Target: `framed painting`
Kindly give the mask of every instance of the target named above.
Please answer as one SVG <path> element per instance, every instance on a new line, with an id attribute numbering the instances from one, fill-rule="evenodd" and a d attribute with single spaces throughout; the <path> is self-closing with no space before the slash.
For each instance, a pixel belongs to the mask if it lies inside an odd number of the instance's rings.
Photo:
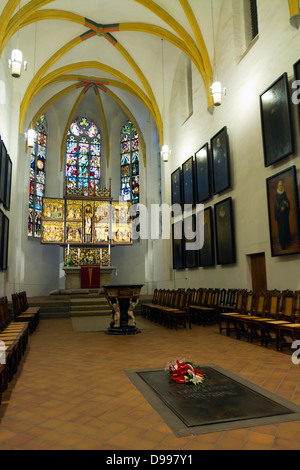
<path id="1" fill-rule="evenodd" d="M 9 230 L 9 220 L 7 216 L 3 214 L 3 221 L 2 242 L 2 249 L 1 266 L 2 271 L 6 271 L 8 267 L 8 250 Z"/>
<path id="2" fill-rule="evenodd" d="M 9 211 L 10 210 L 11 196 L 11 191 L 12 171 L 12 162 L 10 157 L 7 153 L 6 172 L 5 190 L 4 201 L 4 205 L 5 209 Z"/>
<path id="3" fill-rule="evenodd" d="M 233 205 L 231 196 L 230 197 L 214 205 L 215 224 L 216 234 L 216 244 L 217 264 L 220 265 L 232 264 L 236 262 L 236 254 L 235 241 L 234 224 Z"/>
<path id="4" fill-rule="evenodd" d="M 212 158 L 213 180 L 213 193 L 218 194 L 227 189 L 230 188 L 231 181 L 230 180 L 230 160 L 227 128 L 225 125 L 211 140 L 211 152 Z"/>
<path id="5" fill-rule="evenodd" d="M 175 222 L 172 226 L 172 236 L 173 258 L 173 269 L 176 270 L 183 269 L 184 267 L 184 262 L 183 239 L 183 225 L 182 221 L 178 221 L 180 222 Z"/>
<path id="6" fill-rule="evenodd" d="M 296 167 L 293 166 L 271 177 L 266 180 L 267 188 L 268 211 L 271 252 L 273 257 L 278 256 L 296 254 L 300 252 L 299 217 L 299 204 L 298 189 L 296 171 Z"/>
<path id="7" fill-rule="evenodd" d="M 207 200 L 211 197 L 210 171 L 209 152 L 209 147 L 207 142 L 204 146 L 195 153 L 195 183 L 196 203 L 198 204 L 202 203 Z"/>
<path id="8" fill-rule="evenodd" d="M 294 65 L 294 73 L 295 79 L 297 82 L 297 90 L 299 91 L 294 92 L 292 99 L 292 102 L 297 106 L 298 112 L 298 123 L 300 128 L 300 96 L 299 92 L 300 78 L 300 58 Z"/>
<path id="9" fill-rule="evenodd" d="M 294 140 L 289 88 L 287 73 L 284 73 L 264 92 L 260 96 L 260 101 L 261 119 L 264 155 L 265 167 L 267 167 L 294 153 Z"/>
<path id="10" fill-rule="evenodd" d="M 0 212 L 0 270 L 4 269 L 3 268 L 3 240 L 4 222 L 4 214 L 1 209 Z"/>
<path id="11" fill-rule="evenodd" d="M 132 231 L 131 223 L 112 223 L 111 228 L 111 243 L 114 245 L 128 245 L 132 243 L 131 237 Z"/>
<path id="12" fill-rule="evenodd" d="M 5 189 L 6 173 L 7 153 L 6 147 L 2 139 L 0 143 L 1 144 L 0 155 L 0 200 L 4 205 L 5 201 Z"/>
<path id="13" fill-rule="evenodd" d="M 194 190 L 194 165 L 193 156 L 192 156 L 182 164 L 182 177 L 183 199 L 183 204 L 186 205 L 192 205 L 192 207 L 195 203 Z"/>
<path id="14" fill-rule="evenodd" d="M 213 223 L 213 218 L 212 209 L 213 208 L 209 207 L 204 210 L 204 242 L 203 246 L 199 252 L 199 267 L 205 267 L 214 266 L 215 264 L 214 236 Z"/>
<path id="15" fill-rule="evenodd" d="M 80 222 L 66 222 L 66 243 L 75 244 L 81 244 L 83 241 L 83 234 L 82 223 Z"/>
<path id="16" fill-rule="evenodd" d="M 72 200 L 67 200 L 66 203 L 66 220 L 69 221 L 82 221 L 83 215 L 82 201 Z"/>
<path id="17" fill-rule="evenodd" d="M 173 205 L 177 204 L 181 206 L 182 206 L 182 175 L 181 168 L 177 168 L 171 175 L 171 204 Z"/>
<path id="18" fill-rule="evenodd" d="M 189 249 L 189 245 L 195 244 L 196 240 L 196 215 L 194 214 L 184 219 L 184 264 L 185 268 L 194 268 L 198 267 L 198 250 L 194 249 Z"/>

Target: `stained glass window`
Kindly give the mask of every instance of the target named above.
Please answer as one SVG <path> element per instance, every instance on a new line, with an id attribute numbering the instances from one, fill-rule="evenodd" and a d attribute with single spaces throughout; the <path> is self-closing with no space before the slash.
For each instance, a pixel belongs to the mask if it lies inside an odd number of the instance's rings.
<path id="1" fill-rule="evenodd" d="M 139 137 L 134 125 L 130 120 L 123 127 L 121 131 L 121 197 L 123 201 L 130 201 L 134 204 L 138 204 L 139 200 L 140 185 L 139 178 Z"/>
<path id="2" fill-rule="evenodd" d="M 31 148 L 30 163 L 30 175 L 29 198 L 28 227 L 28 236 L 31 237 L 41 238 L 42 202 L 45 195 L 46 172 L 47 135 L 47 122 L 45 117 L 43 114 L 35 127 L 36 135 L 37 136 L 32 149 Z"/>
<path id="3" fill-rule="evenodd" d="M 101 137 L 98 129 L 94 123 L 90 121 L 85 116 L 80 119 L 76 119 L 71 125 L 68 133 L 66 145 L 66 195 L 100 196 L 100 170 L 101 148 Z"/>

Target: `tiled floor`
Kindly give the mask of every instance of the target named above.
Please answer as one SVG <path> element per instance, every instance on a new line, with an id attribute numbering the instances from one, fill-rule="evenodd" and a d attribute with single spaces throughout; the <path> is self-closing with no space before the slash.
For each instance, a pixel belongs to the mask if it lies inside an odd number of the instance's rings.
<path id="1" fill-rule="evenodd" d="M 192 330 L 170 330 L 153 324 L 153 328 L 143 330 L 141 334 L 133 336 L 110 336 L 97 332 L 73 333 L 70 319 L 57 320 L 42 320 L 37 330 L 30 338 L 28 348 L 17 375 L 4 395 L 0 411 L 0 450 L 22 449 L 35 450 L 61 449 L 90 450 L 204 450 L 243 449 L 300 450 L 300 422 L 277 424 L 202 435 L 177 438 L 125 375 L 123 370 L 163 367 L 171 360 L 181 357 L 200 363 L 214 363 L 300 405 L 300 365 L 293 365 L 290 353 L 279 353 L 270 347 L 266 348 L 220 335 L 216 326 L 199 327 L 194 325 Z"/>

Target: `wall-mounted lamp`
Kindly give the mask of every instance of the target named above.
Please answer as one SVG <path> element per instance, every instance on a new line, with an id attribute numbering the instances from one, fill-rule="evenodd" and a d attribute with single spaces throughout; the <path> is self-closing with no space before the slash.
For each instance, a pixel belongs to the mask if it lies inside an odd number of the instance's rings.
<path id="1" fill-rule="evenodd" d="M 213 102 L 214 106 L 220 106 L 222 103 L 222 94 L 226 95 L 226 88 L 223 88 L 222 90 L 222 86 L 221 82 L 214 82 L 211 87 L 211 95 L 213 98 Z"/>
<path id="2" fill-rule="evenodd" d="M 30 128 L 27 132 L 27 145 L 29 148 L 33 148 L 36 138 L 36 131 L 32 128 Z"/>
<path id="3" fill-rule="evenodd" d="M 21 75 L 22 66 L 25 72 L 27 69 L 27 62 L 23 60 L 23 55 L 21 50 L 17 49 L 13 49 L 11 53 L 11 59 L 8 60 L 8 64 L 10 71 L 11 69 L 11 74 L 14 78 L 19 78 Z"/>
<path id="4" fill-rule="evenodd" d="M 169 149 L 168 145 L 163 145 L 161 149 L 161 155 L 164 162 L 168 162 L 169 158 L 171 154 L 171 150 Z"/>

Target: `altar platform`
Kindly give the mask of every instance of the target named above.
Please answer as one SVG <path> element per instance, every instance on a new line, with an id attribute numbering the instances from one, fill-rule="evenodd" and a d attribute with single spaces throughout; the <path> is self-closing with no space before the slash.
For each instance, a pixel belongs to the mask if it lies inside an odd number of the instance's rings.
<path id="1" fill-rule="evenodd" d="M 62 268 L 65 272 L 65 287 L 67 290 L 72 289 L 81 289 L 81 266 L 65 266 Z M 100 285 L 96 287 L 102 288 L 102 286 L 111 284 L 111 278 L 112 274 L 116 272 L 117 267 L 113 266 L 100 266 Z"/>

